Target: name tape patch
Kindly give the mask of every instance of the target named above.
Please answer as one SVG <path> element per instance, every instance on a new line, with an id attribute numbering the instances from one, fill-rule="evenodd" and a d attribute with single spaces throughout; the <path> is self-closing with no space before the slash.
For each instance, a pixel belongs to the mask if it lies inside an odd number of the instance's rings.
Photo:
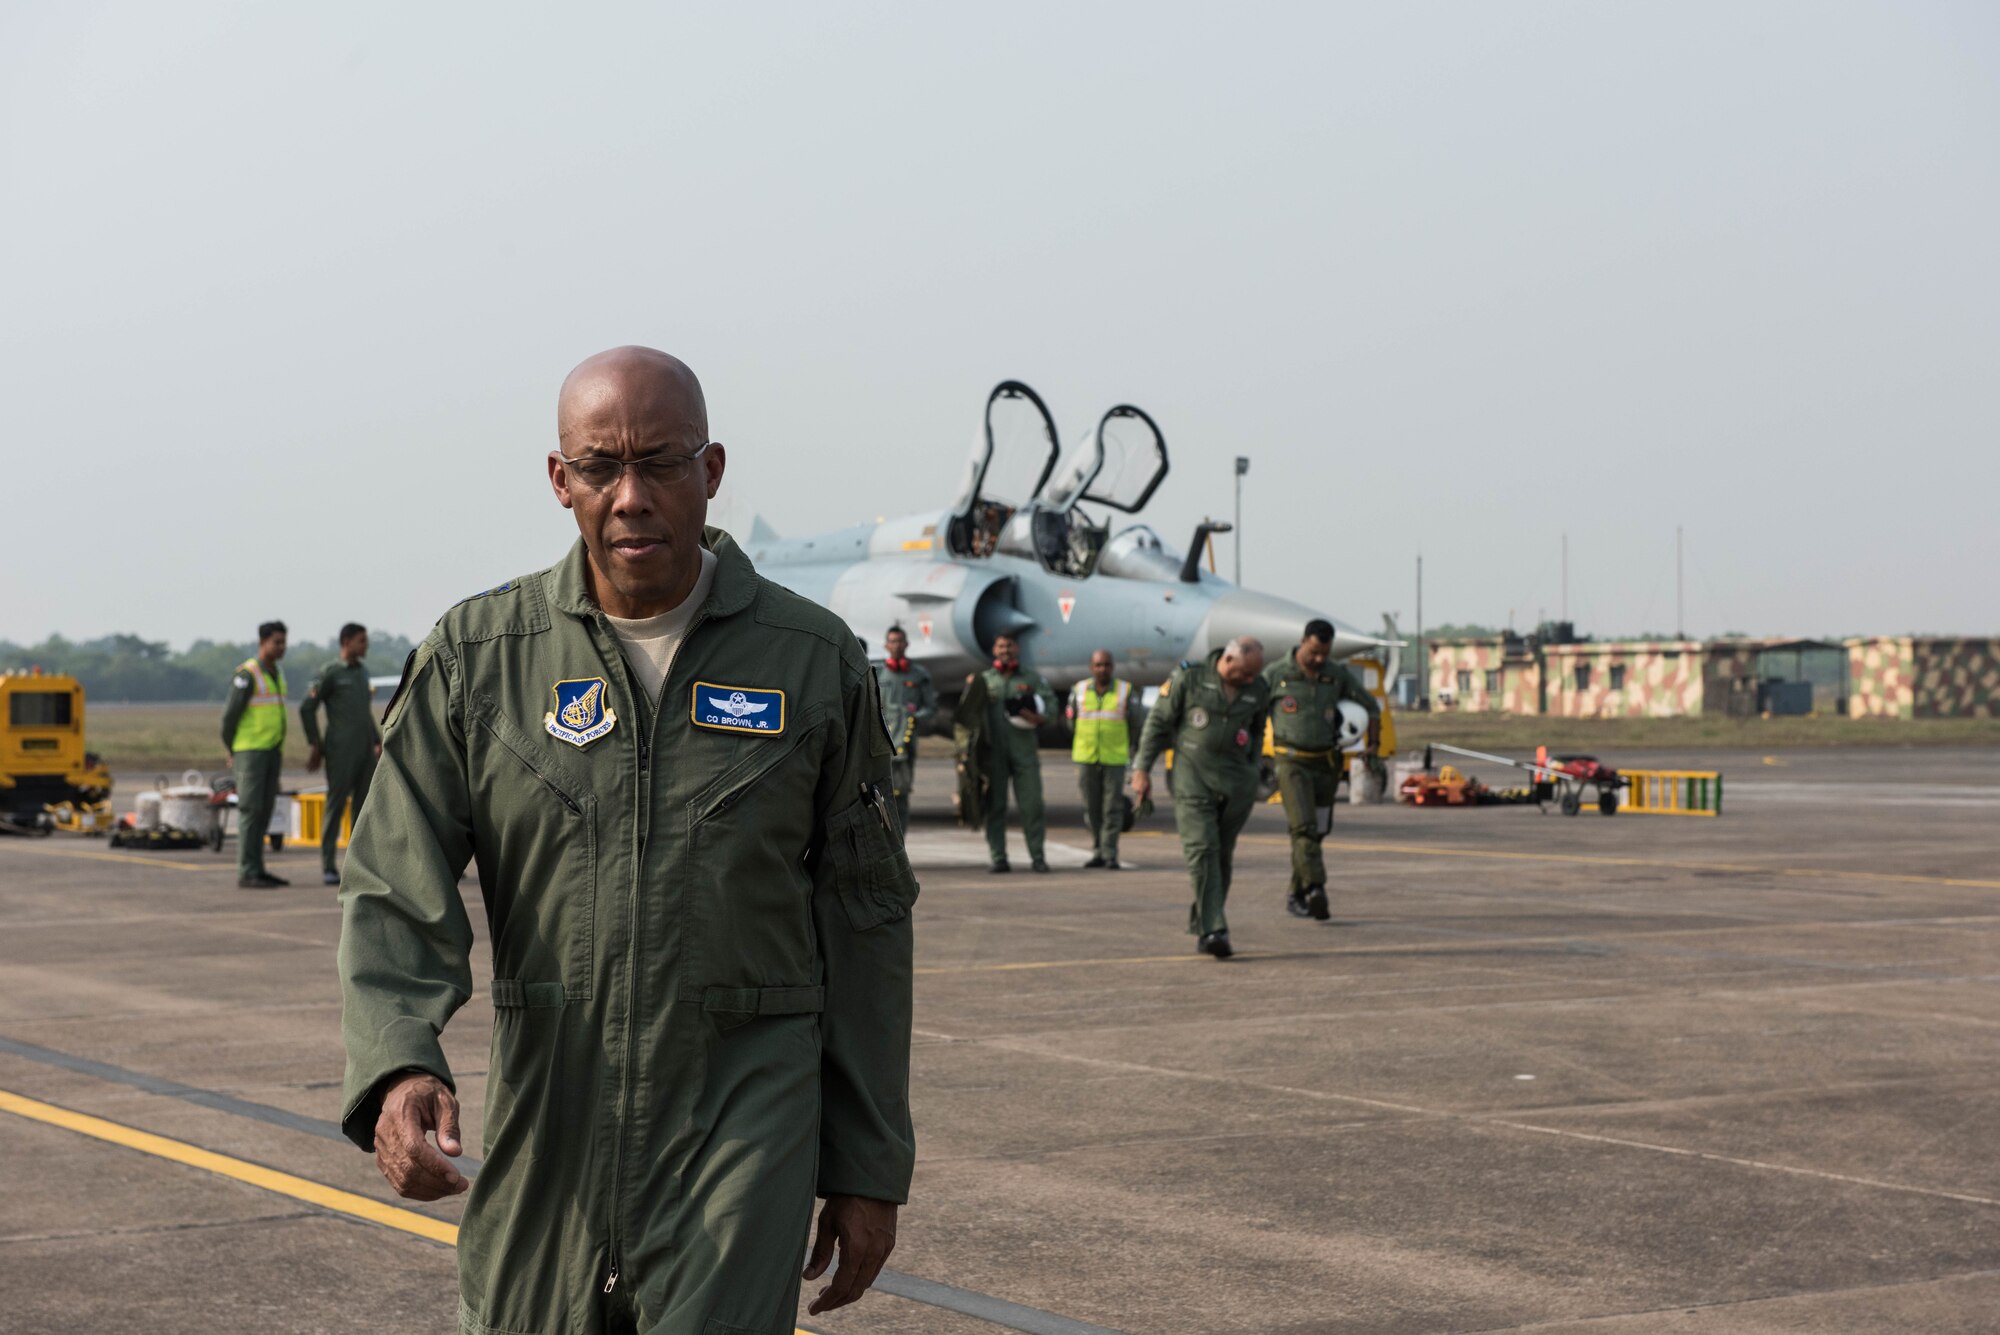
<path id="1" fill-rule="evenodd" d="M 610 732 L 617 722 L 617 716 L 607 703 L 608 682 L 601 677 L 558 682 L 552 688 L 556 701 L 555 708 L 545 716 L 545 729 L 551 736 L 580 748 L 586 746 Z"/>
<path id="2" fill-rule="evenodd" d="M 783 690 L 723 685 L 697 681 L 692 687 L 691 720 L 697 727 L 770 736 L 782 734 L 786 725 L 786 702 Z"/>

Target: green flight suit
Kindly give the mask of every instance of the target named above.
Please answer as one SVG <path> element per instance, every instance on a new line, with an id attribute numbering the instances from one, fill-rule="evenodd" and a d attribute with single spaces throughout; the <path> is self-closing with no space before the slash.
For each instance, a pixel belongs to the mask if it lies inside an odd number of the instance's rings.
<path id="1" fill-rule="evenodd" d="M 1364 706 L 1372 722 L 1380 718 L 1380 705 L 1354 673 L 1343 665 L 1329 660 L 1317 674 L 1310 674 L 1295 660 L 1295 650 L 1267 667 L 1264 676 L 1271 692 L 1271 722 L 1281 798 L 1286 812 L 1291 848 L 1291 891 L 1295 894 L 1310 886 L 1326 886 L 1322 844 L 1331 824 L 1338 784 L 1347 761 L 1339 749 L 1339 702 L 1350 701 Z"/>
<path id="2" fill-rule="evenodd" d="M 231 769 L 237 792 L 238 879 L 249 880 L 266 875 L 265 856 L 266 843 L 280 787 L 283 761 L 285 680 L 281 668 L 265 668 L 254 658 L 240 666 L 232 681 L 223 716 L 221 731 L 225 745 L 231 749 Z M 264 726 L 252 726 L 252 708 L 263 710 Z"/>
<path id="3" fill-rule="evenodd" d="M 494 1017 L 484 1115 L 484 1162 L 466 1204 L 458 1250 L 462 1333 L 641 1330 L 663 1335 L 790 1332 L 815 1192 L 904 1201 L 914 1163 L 908 1092 L 914 882 L 887 797 L 890 754 L 873 675 L 854 636 L 837 617 L 761 577 L 728 534 L 708 529 L 715 577 L 655 703 L 637 686 L 604 613 L 589 596 L 582 542 L 557 566 L 503 585 L 449 610 L 413 656 L 388 715 L 375 791 L 354 832 L 341 891 L 345 1134 L 370 1149 L 386 1077 L 417 1070 L 451 1081 L 437 1035 L 471 993 L 473 931 L 456 880 L 474 863 L 492 945 Z"/>
<path id="4" fill-rule="evenodd" d="M 343 808 L 351 803 L 352 819 L 358 819 L 369 792 L 376 763 L 375 748 L 380 736 L 372 711 L 372 692 L 365 663 L 348 664 L 337 658 L 325 666 L 299 707 L 303 733 L 309 745 L 322 748 L 327 784 L 321 842 L 322 868 L 327 872 L 335 871 Z M 317 717 L 323 706 L 328 724 L 323 738 Z"/>
<path id="5" fill-rule="evenodd" d="M 902 671 L 891 670 L 885 661 L 874 665 L 883 711 L 883 723 L 895 749 L 892 765 L 892 780 L 900 827 L 907 830 L 918 738 L 929 728 L 939 708 L 939 702 L 930 673 L 923 665 L 907 660 Z"/>
<path id="6" fill-rule="evenodd" d="M 1007 790 L 1011 780 L 1029 854 L 1032 860 L 1044 860 L 1046 821 L 1036 730 L 1014 727 L 1005 702 L 1034 695 L 1040 703 L 1032 710 L 1047 717 L 1055 715 L 1061 699 L 1042 675 L 1024 665 L 1009 675 L 990 667 L 980 674 L 988 696 L 989 789 L 985 831 L 991 859 L 997 863 L 1007 858 L 1006 832 Z"/>
<path id="7" fill-rule="evenodd" d="M 1198 936 L 1228 930 L 1224 908 L 1232 876 L 1234 847 L 1255 803 L 1258 789 L 1258 761 L 1270 705 L 1269 685 L 1259 676 L 1230 697 L 1217 668 L 1223 651 L 1217 650 L 1202 664 L 1184 664 L 1174 672 L 1146 722 L 1134 771 L 1149 774 L 1157 758 L 1170 747 L 1175 751 L 1172 783 L 1176 821 L 1193 888 L 1188 931 Z"/>

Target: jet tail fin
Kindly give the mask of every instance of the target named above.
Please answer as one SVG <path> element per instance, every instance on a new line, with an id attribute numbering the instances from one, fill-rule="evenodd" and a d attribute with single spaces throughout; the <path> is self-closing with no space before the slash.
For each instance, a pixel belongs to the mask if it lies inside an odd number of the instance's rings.
<path id="1" fill-rule="evenodd" d="M 754 543 L 777 541 L 780 535 L 767 522 L 760 513 L 753 516 L 747 541 Z"/>

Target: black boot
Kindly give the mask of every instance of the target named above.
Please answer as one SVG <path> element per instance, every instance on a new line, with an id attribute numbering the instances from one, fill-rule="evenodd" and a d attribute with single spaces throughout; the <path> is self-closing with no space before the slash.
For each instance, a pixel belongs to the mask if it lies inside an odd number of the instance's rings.
<path id="1" fill-rule="evenodd" d="M 1286 902 L 1287 912 L 1295 917 L 1304 918 L 1312 916 L 1307 897 L 1310 892 L 1309 888 L 1296 888 L 1289 892 Z"/>
<path id="2" fill-rule="evenodd" d="M 1206 934 L 1200 938 L 1199 949 L 1208 953 L 1218 960 L 1228 959 L 1233 953 L 1227 931 L 1223 930 Z"/>
<path id="3" fill-rule="evenodd" d="M 1306 888 L 1304 896 L 1305 906 L 1311 918 L 1318 921 L 1326 921 L 1330 919 L 1330 908 L 1328 898 L 1324 887 L 1320 885 L 1313 885 Z"/>

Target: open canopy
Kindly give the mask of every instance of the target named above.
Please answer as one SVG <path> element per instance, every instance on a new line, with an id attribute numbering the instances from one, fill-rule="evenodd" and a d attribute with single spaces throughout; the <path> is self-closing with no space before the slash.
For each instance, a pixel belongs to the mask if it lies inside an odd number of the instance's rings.
<path id="1" fill-rule="evenodd" d="M 948 545 L 955 556 L 982 558 L 993 554 L 1010 519 L 1039 494 L 1056 465 L 1059 448 L 1054 422 L 1041 398 L 1025 383 L 1010 380 L 999 383 L 989 395 L 969 463 L 967 480 L 949 527 Z"/>

